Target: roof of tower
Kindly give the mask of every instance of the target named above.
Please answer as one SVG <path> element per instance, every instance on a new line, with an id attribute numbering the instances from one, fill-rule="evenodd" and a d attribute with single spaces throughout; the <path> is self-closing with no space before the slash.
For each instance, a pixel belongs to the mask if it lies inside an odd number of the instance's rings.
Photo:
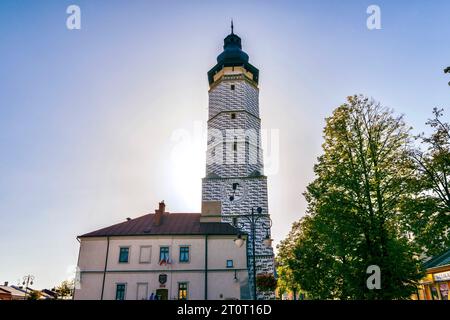
<path id="1" fill-rule="evenodd" d="M 217 63 L 208 73 L 208 79 L 210 84 L 213 82 L 214 74 L 219 71 L 224 67 L 237 66 L 242 66 L 254 74 L 254 81 L 258 82 L 258 78 L 259 70 L 255 67 L 249 63 L 249 55 L 242 50 L 242 44 L 241 39 L 238 35 L 234 34 L 234 27 L 232 21 L 231 28 L 231 33 L 224 39 L 223 52 L 217 56 Z"/>
<path id="2" fill-rule="evenodd" d="M 224 45 L 223 47 L 224 51 L 218 55 L 217 60 L 217 64 L 223 63 L 227 63 L 227 62 L 240 64 L 244 63 L 248 63 L 249 59 L 249 55 L 242 50 L 241 38 L 237 35 L 231 32 L 224 40 Z"/>

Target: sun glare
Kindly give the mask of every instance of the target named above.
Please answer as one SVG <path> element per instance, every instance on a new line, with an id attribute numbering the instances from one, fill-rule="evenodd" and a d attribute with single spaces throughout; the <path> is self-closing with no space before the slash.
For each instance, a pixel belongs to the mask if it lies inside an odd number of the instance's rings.
<path id="1" fill-rule="evenodd" d="M 181 129 L 174 132 L 172 136 L 173 146 L 171 154 L 172 181 L 172 185 L 177 196 L 181 201 L 184 209 L 192 211 L 199 210 L 201 201 L 201 179 L 205 173 L 206 149 L 203 145 L 207 141 L 202 139 L 201 129 L 197 128 L 192 132 L 185 129 Z"/>

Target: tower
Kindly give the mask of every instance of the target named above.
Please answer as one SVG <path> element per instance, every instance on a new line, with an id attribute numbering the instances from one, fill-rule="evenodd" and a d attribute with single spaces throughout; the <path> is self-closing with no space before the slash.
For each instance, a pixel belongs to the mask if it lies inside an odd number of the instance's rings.
<path id="1" fill-rule="evenodd" d="M 252 289 L 255 282 L 253 275 L 253 254 L 251 225 L 246 217 L 250 216 L 253 209 L 262 208 L 260 218 L 255 225 L 255 249 L 256 273 L 274 273 L 274 257 L 272 248 L 266 247 L 263 243 L 264 238 L 270 235 L 267 184 L 267 178 L 263 173 L 263 161 L 261 143 L 261 121 L 259 113 L 259 89 L 258 85 L 259 77 L 259 70 L 249 63 L 249 57 L 242 49 L 241 38 L 234 33 L 232 23 L 231 32 L 224 40 L 223 52 L 218 55 L 216 65 L 208 72 L 209 90 L 209 102 L 206 176 L 202 181 L 202 201 L 221 201 L 221 218 L 223 222 L 228 222 L 239 227 L 248 234 L 247 249 L 248 247 L 249 284 Z M 267 293 L 257 292 L 257 298 L 273 298 L 275 293 Z"/>

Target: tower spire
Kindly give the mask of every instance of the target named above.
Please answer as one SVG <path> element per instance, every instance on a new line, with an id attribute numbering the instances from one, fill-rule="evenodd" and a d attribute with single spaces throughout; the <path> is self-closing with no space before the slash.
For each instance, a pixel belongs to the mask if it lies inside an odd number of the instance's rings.
<path id="1" fill-rule="evenodd" d="M 231 19 L 231 34 L 234 34 L 234 30 L 233 19 Z"/>

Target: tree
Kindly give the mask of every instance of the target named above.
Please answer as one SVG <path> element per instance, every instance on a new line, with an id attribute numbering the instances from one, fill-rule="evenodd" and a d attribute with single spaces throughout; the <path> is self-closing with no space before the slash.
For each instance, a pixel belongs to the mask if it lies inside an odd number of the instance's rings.
<path id="1" fill-rule="evenodd" d="M 74 289 L 74 280 L 65 280 L 58 286 L 54 288 L 54 290 L 57 294 L 58 299 L 64 299 L 72 297 Z"/>
<path id="2" fill-rule="evenodd" d="M 301 233 L 301 221 L 293 223 L 291 230 L 286 238 L 280 242 L 277 246 L 278 253 L 276 259 L 276 264 L 278 277 L 277 287 L 278 285 L 278 294 L 281 295 L 287 292 L 292 292 L 295 300 L 296 299 L 297 293 L 301 290 L 298 284 L 295 280 L 293 276 L 293 271 L 290 263 L 294 258 L 294 252 L 293 252 L 295 244 Z"/>
<path id="3" fill-rule="evenodd" d="M 27 299 L 30 300 L 39 300 L 41 296 L 42 295 L 40 291 L 32 290 L 29 294 Z"/>
<path id="4" fill-rule="evenodd" d="M 308 187 L 304 195 L 308 203 L 308 215 L 302 223 L 302 233 L 297 242 L 294 250 L 295 258 L 291 263 L 294 277 L 302 289 L 306 290 L 310 297 L 322 299 L 387 299 L 408 298 L 415 289 L 417 282 L 422 276 L 419 260 L 414 258 L 413 248 L 400 227 L 401 219 L 400 205 L 404 198 L 410 197 L 412 191 L 408 182 L 414 172 L 409 155 L 410 135 L 402 117 L 394 116 L 393 111 L 361 95 L 349 96 L 346 103 L 335 109 L 331 117 L 327 118 L 324 133 L 323 153 L 314 167 L 316 178 Z M 366 285 L 366 268 L 371 265 L 377 265 L 381 268 L 382 290 L 369 290 Z"/>
<path id="5" fill-rule="evenodd" d="M 416 195 L 413 198 L 407 199 L 403 205 L 403 210 L 406 214 L 404 224 L 405 230 L 413 234 L 414 240 L 418 247 L 418 252 L 430 256 L 436 255 L 446 250 L 450 247 L 450 125 L 442 120 L 444 110 L 435 108 L 433 110 L 433 118 L 429 119 L 426 123 L 432 131 L 429 135 L 422 134 L 416 137 L 420 145 L 411 151 L 411 156 L 414 161 L 416 173 L 415 177 L 411 180 L 411 184 L 414 186 Z"/>

